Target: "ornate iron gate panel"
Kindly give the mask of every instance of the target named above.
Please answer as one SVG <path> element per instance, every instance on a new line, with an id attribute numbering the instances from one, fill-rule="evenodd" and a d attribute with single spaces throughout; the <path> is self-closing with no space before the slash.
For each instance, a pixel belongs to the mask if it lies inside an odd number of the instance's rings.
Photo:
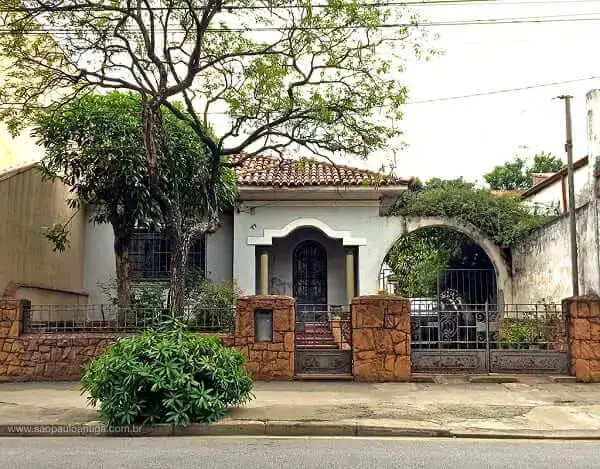
<path id="1" fill-rule="evenodd" d="M 411 300 L 411 325 L 412 367 L 415 372 L 468 372 L 555 373 L 559 374 L 568 373 L 568 363 L 565 316 L 559 306 L 554 304 L 518 305 L 505 305 L 500 312 L 494 305 L 451 303 L 422 298 Z"/>
<path id="2" fill-rule="evenodd" d="M 341 305 L 296 304 L 296 309 L 295 346 L 295 375 L 320 375 L 343 374 L 350 375 L 352 371 L 352 335 L 349 309 Z"/>

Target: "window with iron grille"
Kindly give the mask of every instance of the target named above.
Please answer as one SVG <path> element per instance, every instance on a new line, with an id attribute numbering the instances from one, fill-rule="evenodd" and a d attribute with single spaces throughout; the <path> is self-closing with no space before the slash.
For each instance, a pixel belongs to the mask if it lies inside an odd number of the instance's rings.
<path id="1" fill-rule="evenodd" d="M 132 275 L 135 279 L 146 280 L 165 279 L 169 277 L 170 267 L 170 241 L 166 232 L 155 232 L 139 231 L 134 234 L 130 248 L 130 259 Z M 205 241 L 204 237 L 194 243 L 190 248 L 188 256 L 188 269 L 192 269 L 197 272 L 203 277 L 205 273 Z"/>

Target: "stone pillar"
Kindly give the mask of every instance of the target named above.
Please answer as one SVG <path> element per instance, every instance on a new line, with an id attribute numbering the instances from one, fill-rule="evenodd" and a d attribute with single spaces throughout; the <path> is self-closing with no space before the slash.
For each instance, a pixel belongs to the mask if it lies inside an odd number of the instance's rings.
<path id="1" fill-rule="evenodd" d="M 3 345 L 2 343 L 3 339 L 10 338 L 12 339 L 17 338 L 21 335 L 22 327 L 22 318 L 23 302 L 19 300 L 5 299 L 0 299 L 0 351 L 2 351 Z"/>
<path id="2" fill-rule="evenodd" d="M 295 301 L 292 297 L 271 295 L 273 296 L 246 296 L 238 299 L 236 309 L 236 324 L 234 341 L 235 347 L 241 351 L 248 359 L 247 368 L 257 380 L 288 380 L 294 377 L 294 357 Z M 254 316 L 256 310 L 263 310 L 272 311 L 273 316 L 273 342 L 255 342 Z"/>
<path id="3" fill-rule="evenodd" d="M 260 266 L 259 289 L 259 294 L 264 296 L 269 294 L 269 258 L 267 248 L 261 248 L 260 255 Z"/>
<path id="4" fill-rule="evenodd" d="M 346 248 L 345 252 L 346 268 L 346 304 L 350 305 L 355 295 L 355 280 L 354 257 L 354 252 L 352 248 Z"/>
<path id="5" fill-rule="evenodd" d="M 408 299 L 399 297 L 379 295 L 357 297 L 352 300 L 352 326 L 353 372 L 355 381 L 381 382 L 388 381 L 406 381 L 411 377 L 410 346 L 410 303 Z"/>
<path id="6" fill-rule="evenodd" d="M 586 296 L 574 297 L 563 300 L 563 307 L 567 314 L 567 321 L 571 370 L 571 374 L 575 376 L 580 380 L 590 382 L 600 382 L 600 298 L 596 294 Z"/>

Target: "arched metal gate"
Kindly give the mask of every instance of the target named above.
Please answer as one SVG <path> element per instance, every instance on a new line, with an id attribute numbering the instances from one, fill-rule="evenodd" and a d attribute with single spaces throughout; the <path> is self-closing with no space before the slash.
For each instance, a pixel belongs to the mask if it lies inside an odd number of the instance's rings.
<path id="1" fill-rule="evenodd" d="M 501 304 L 498 300 L 495 272 L 491 269 L 449 269 L 440 272 L 435 286 L 425 295 L 411 297 L 411 359 L 413 372 L 467 372 L 476 373 L 497 372 L 568 373 L 568 363 L 565 316 L 560 305 L 551 303 Z"/>

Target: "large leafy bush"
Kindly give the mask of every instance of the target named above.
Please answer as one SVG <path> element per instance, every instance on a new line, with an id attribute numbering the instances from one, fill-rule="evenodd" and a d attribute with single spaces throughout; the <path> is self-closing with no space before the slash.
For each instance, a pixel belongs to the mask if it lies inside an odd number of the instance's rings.
<path id="1" fill-rule="evenodd" d="M 94 405 L 99 405 L 102 420 L 107 424 L 116 425 L 139 423 L 172 423 L 183 426 L 191 422 L 214 422 L 225 414 L 228 407 L 243 404 L 252 398 L 252 380 L 244 368 L 245 359 L 238 350 L 224 348 L 217 337 L 201 337 L 185 331 L 180 324 L 171 325 L 163 330 L 150 330 L 139 336 L 122 339 L 108 348 L 106 352 L 87 366 L 81 381 L 83 390 L 88 392 L 90 402 Z"/>

